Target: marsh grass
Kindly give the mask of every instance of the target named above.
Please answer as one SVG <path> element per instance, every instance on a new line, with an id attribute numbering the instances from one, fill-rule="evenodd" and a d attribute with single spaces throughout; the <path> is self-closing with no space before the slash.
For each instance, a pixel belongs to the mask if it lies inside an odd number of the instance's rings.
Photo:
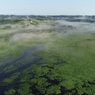
<path id="1" fill-rule="evenodd" d="M 9 87 L 7 87 L 5 91 L 5 95 L 15 95 L 16 92 L 21 95 L 25 95 L 23 94 L 30 95 L 78 95 L 82 95 L 86 93 L 88 95 L 94 95 L 95 93 L 94 89 L 95 87 L 95 65 L 94 67 L 95 59 L 95 36 L 93 31 L 87 31 L 83 28 L 80 29 L 79 27 L 63 25 L 49 21 L 40 22 L 34 21 L 35 26 L 41 28 L 35 29 L 24 29 L 14 31 L 16 32 L 11 32 L 0 35 L 0 58 L 2 58 L 8 56 L 12 57 L 13 55 L 14 59 L 23 55 L 23 49 L 26 48 L 33 47 L 39 44 L 44 44 L 44 48 L 43 50 L 38 52 L 39 58 L 41 58 L 41 60 L 36 64 L 32 65 L 24 70 L 20 72 L 15 72 L 11 75 L 10 76 L 5 78 L 2 82 L 5 86 L 9 85 Z M 4 72 L 11 72 L 17 68 L 10 66 L 9 66 L 4 69 Z M 19 66 L 23 64 L 25 63 L 23 62 L 28 62 L 28 58 L 27 58 L 18 64 Z M 30 20 L 22 23 L 28 22 L 26 23 L 30 26 L 31 26 Z M 45 28 L 42 28 L 43 24 L 46 24 Z M 30 55 L 29 59 L 32 57 Z M 26 89 L 25 87 L 27 87 L 27 91 Z M 16 88 L 15 86 L 16 83 Z"/>
<path id="2" fill-rule="evenodd" d="M 52 78 L 52 76 L 56 76 L 62 79 L 62 83 L 61 81 L 59 84 L 60 89 L 62 86 L 66 88 L 64 89 L 69 89 L 66 92 L 66 95 L 68 95 L 67 93 L 73 95 L 73 92 L 71 90 L 72 89 L 76 89 L 74 93 L 76 93 L 76 95 L 81 95 L 85 93 L 88 95 L 94 95 L 94 89 L 95 85 L 92 89 L 90 83 L 92 83 L 92 87 L 94 82 L 95 84 L 95 68 L 94 64 L 95 62 L 94 58 L 95 54 L 95 34 L 94 36 L 92 32 L 82 32 L 78 33 L 72 33 L 71 35 L 67 35 L 67 37 L 61 36 L 55 37 L 55 41 L 53 38 L 53 41 L 46 46 L 46 51 L 42 52 L 40 52 L 40 57 L 44 59 L 39 63 L 45 64 L 49 67 L 52 67 L 54 69 L 51 69 L 52 73 L 49 77 L 50 78 Z M 81 86 L 85 84 L 90 85 L 86 88 L 86 86 Z M 44 75 L 48 77 L 48 75 L 46 74 Z M 85 91 L 85 90 L 83 89 L 89 89 Z M 52 64 L 54 64 L 53 67 L 52 66 Z M 72 92 L 68 92 L 69 90 Z M 80 83 L 81 81 L 82 83 L 82 84 Z M 61 61 L 61 65 L 60 63 Z M 62 93 L 61 91 L 60 93 Z M 58 65 L 55 65 L 56 64 Z M 77 91 L 79 92 L 76 92 Z"/>

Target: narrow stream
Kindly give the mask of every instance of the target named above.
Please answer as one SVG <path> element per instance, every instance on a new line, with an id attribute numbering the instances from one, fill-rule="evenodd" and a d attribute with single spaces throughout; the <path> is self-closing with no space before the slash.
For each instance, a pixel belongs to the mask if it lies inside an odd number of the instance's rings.
<path id="1" fill-rule="evenodd" d="M 37 52 L 43 50 L 44 48 L 43 49 L 43 44 L 40 44 L 31 48 L 28 48 L 24 49 L 24 52 L 22 56 L 16 59 L 15 59 L 11 62 L 9 62 L 1 66 L 0 67 L 0 80 L 1 80 L 10 76 L 14 73 L 17 72 L 19 72 L 27 68 L 33 64 L 37 64 L 37 61 L 38 63 L 41 59 L 40 57 L 39 59 Z M 14 69 L 9 72 L 5 72 L 4 69 L 7 67 L 10 66 L 14 66 L 12 67 L 16 69 Z M 25 61 L 26 60 L 28 61 Z"/>

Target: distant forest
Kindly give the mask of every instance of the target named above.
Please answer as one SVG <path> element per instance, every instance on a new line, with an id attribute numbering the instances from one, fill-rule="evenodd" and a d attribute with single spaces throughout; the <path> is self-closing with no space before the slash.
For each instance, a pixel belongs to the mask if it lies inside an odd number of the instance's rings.
<path id="1" fill-rule="evenodd" d="M 20 21 L 22 19 L 26 19 L 24 18 L 31 19 L 44 20 L 64 20 L 72 22 L 86 22 L 95 23 L 95 15 L 91 16 L 87 15 L 83 16 L 84 15 L 44 15 L 46 16 L 42 15 L 0 15 L 0 21 L 1 23 L 3 19 L 5 22 L 8 22 L 8 20 L 11 20 L 9 19 L 14 20 L 14 23 L 16 18 L 16 21 Z M 5 21 L 5 20 L 6 20 L 7 21 Z"/>

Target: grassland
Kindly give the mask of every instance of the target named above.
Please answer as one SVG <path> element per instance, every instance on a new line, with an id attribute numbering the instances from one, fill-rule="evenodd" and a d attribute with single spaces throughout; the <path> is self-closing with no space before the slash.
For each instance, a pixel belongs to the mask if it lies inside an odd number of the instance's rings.
<path id="1" fill-rule="evenodd" d="M 34 19 L 32 22 L 29 20 L 22 20 L 16 23 L 12 23 L 12 24 L 9 23 L 1 25 L 0 30 L 0 69 L 1 67 L 0 76 L 0 82 L 1 80 L 0 87 L 0 93 L 3 95 L 95 95 L 95 51 L 95 31 L 90 29 L 86 29 L 85 26 L 87 25 L 82 25 L 83 27 L 71 25 L 65 25 L 58 23 L 60 22 L 44 20 L 44 21 Z M 24 53 L 27 55 L 23 58 Z M 18 59 L 21 58 L 23 59 Z"/>

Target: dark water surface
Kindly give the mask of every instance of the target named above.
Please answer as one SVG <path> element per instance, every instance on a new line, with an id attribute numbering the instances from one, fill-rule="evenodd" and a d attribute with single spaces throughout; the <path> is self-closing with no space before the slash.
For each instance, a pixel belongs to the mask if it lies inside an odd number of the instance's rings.
<path id="1" fill-rule="evenodd" d="M 16 72 L 20 72 L 25 69 L 32 65 L 32 64 L 36 64 L 42 59 L 38 57 L 38 52 L 44 49 L 43 47 L 45 46 L 42 44 L 40 44 L 31 48 L 24 48 L 24 52 L 22 56 L 13 60 L 13 61 L 7 63 L 1 66 L 0 67 L 0 95 L 3 95 L 3 93 L 6 88 L 7 87 L 4 87 L 2 83 L 1 83 L 4 79 L 9 77 Z M 4 71 L 5 68 L 9 66 L 13 66 L 14 69 L 7 72 L 8 71 Z M 9 62 L 10 58 L 9 59 L 3 58 L 1 59 L 0 60 L 0 61 L 5 62 L 3 61 L 8 60 Z"/>

